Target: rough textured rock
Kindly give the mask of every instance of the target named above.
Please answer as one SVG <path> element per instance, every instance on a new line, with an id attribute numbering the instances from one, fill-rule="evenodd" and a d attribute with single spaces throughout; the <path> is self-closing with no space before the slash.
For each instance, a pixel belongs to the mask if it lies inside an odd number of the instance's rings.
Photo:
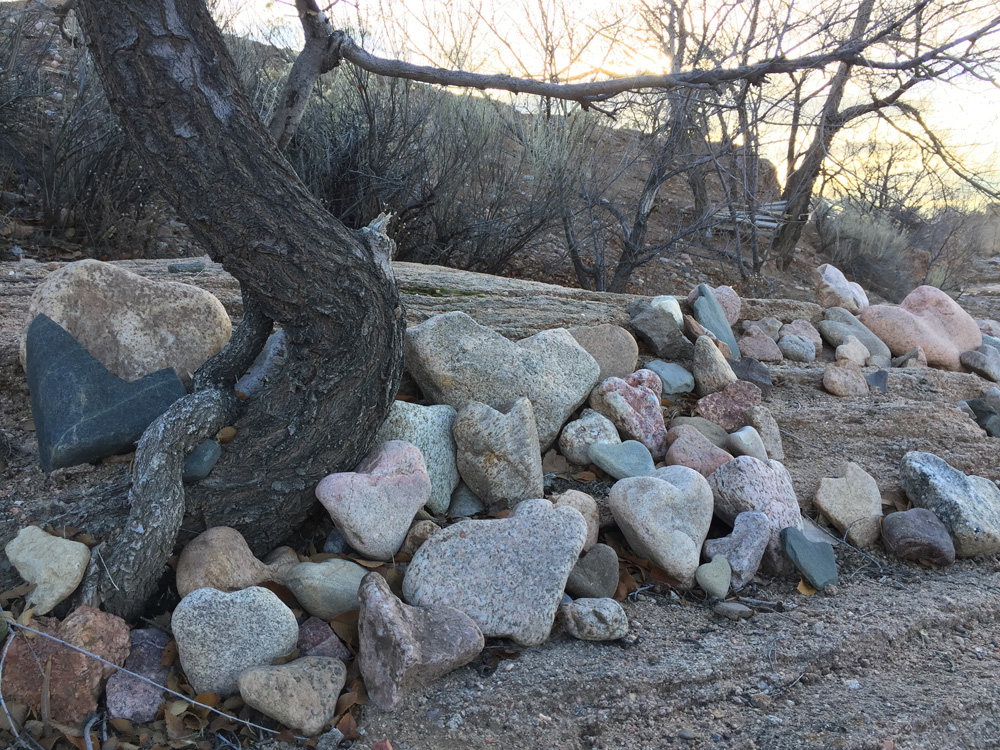
<path id="1" fill-rule="evenodd" d="M 739 358 L 741 353 L 734 336 L 725 309 L 711 289 L 706 284 L 699 284 L 697 288 L 697 296 L 691 304 L 694 314 L 694 318 L 707 329 L 713 332 L 717 338 L 728 346 L 733 357 Z"/>
<path id="2" fill-rule="evenodd" d="M 956 555 L 954 543 L 946 528 L 932 511 L 925 508 L 913 508 L 906 511 L 891 513 L 883 518 L 881 528 L 883 544 L 888 551 L 904 559 L 914 561 L 926 561 L 939 566 L 946 566 L 955 563 Z"/>
<path id="3" fill-rule="evenodd" d="M 702 417 L 676 417 L 670 421 L 670 429 L 683 425 L 687 425 L 693 427 L 704 436 L 710 440 L 716 447 L 724 448 L 728 438 L 728 433 L 720 426 Z"/>
<path id="4" fill-rule="evenodd" d="M 867 364 L 882 367 L 890 366 L 892 356 L 888 346 L 860 320 L 843 308 L 833 307 L 825 311 L 825 319 L 816 326 L 826 342 L 835 348 L 846 341 L 848 336 L 854 336 L 870 351 L 870 358 Z"/>
<path id="5" fill-rule="evenodd" d="M 135 723 L 146 723 L 154 720 L 167 695 L 161 688 L 118 670 L 109 678 L 105 690 L 106 704 L 110 718 L 123 718 Z M 163 651 L 172 639 L 168 634 L 156 629 L 134 629 L 130 635 L 130 652 L 124 663 L 124 668 L 143 676 L 159 685 L 165 685 L 171 668 L 162 664 Z"/>
<path id="6" fill-rule="evenodd" d="M 782 326 L 782 322 L 778 319 L 773 317 L 768 317 L 758 320 L 743 320 L 742 327 L 744 335 L 751 335 L 754 328 L 758 329 L 769 337 L 772 341 L 777 342 L 779 338 L 779 332 Z"/>
<path id="7" fill-rule="evenodd" d="M 784 451 L 779 426 L 767 406 L 754 406 L 744 410 L 742 416 L 745 423 L 755 429 L 761 437 L 768 454 L 768 458 L 780 461 L 784 459 Z"/>
<path id="8" fill-rule="evenodd" d="M 836 478 L 822 478 L 814 499 L 814 506 L 842 533 L 847 532 L 847 542 L 858 547 L 869 547 L 877 541 L 879 532 L 879 521 L 881 517 L 881 494 L 875 479 L 854 462 L 846 462 Z"/>
<path id="9" fill-rule="evenodd" d="M 182 668 L 196 693 L 213 692 L 226 697 L 238 691 L 237 678 L 241 672 L 252 667 L 270 665 L 274 659 L 293 651 L 298 639 L 298 627 L 294 614 L 275 594 L 265 588 L 252 587 L 227 594 L 211 588 L 198 589 L 184 597 L 173 611 L 171 626 L 177 645 Z"/>
<path id="10" fill-rule="evenodd" d="M 808 539 L 804 533 L 795 527 L 788 527 L 781 530 L 780 535 L 784 551 L 805 580 L 815 589 L 822 590 L 829 586 L 837 585 L 838 579 L 835 554 L 832 545 L 824 541 L 815 541 Z"/>
<path id="11" fill-rule="evenodd" d="M 928 367 L 926 356 L 921 347 L 916 347 L 898 357 L 894 357 L 891 361 L 891 367 Z"/>
<path id="12" fill-rule="evenodd" d="M 698 400 L 695 410 L 703 417 L 717 424 L 725 430 L 730 431 L 738 429 L 744 425 L 743 414 L 746 409 L 760 405 L 762 396 L 761 390 L 754 384 L 748 381 L 740 380 L 727 386 L 723 391 L 710 394 Z"/>
<path id="13" fill-rule="evenodd" d="M 472 403 L 462 409 L 455 422 L 453 432 L 458 450 L 457 459 L 459 473 L 466 485 L 494 511 L 509 508 L 524 500 L 543 496 L 544 483 L 537 431 L 531 402 L 526 397 L 516 400 L 506 415 L 483 403 Z"/>
<path id="14" fill-rule="evenodd" d="M 590 446 L 589 455 L 590 462 L 596 465 L 615 479 L 621 479 L 634 476 L 643 476 L 653 473 L 655 466 L 652 456 L 648 448 L 638 441 L 629 440 L 622 443 L 615 444 L 607 443 L 596 443 Z"/>
<path id="15" fill-rule="evenodd" d="M 751 426 L 746 426 L 730 434 L 727 440 L 727 449 L 732 456 L 748 455 L 764 461 L 768 460 L 768 454 L 760 434 Z"/>
<path id="16" fill-rule="evenodd" d="M 898 306 L 874 305 L 861 314 L 861 322 L 887 344 L 893 355 L 898 356 L 917 346 L 923 349 L 929 365 L 956 372 L 961 369 L 960 354 L 982 346 L 982 335 L 975 320 L 948 295 L 935 287 L 921 285 L 908 294 Z"/>
<path id="17" fill-rule="evenodd" d="M 689 370 L 676 363 L 670 363 L 659 360 L 652 360 L 644 365 L 644 369 L 649 369 L 658 375 L 661 381 L 661 392 L 663 396 L 681 393 L 689 393 L 695 390 L 695 383 L 693 375 Z"/>
<path id="18" fill-rule="evenodd" d="M 375 448 L 353 471 L 328 475 L 317 486 L 315 493 L 350 546 L 372 559 L 389 560 L 398 550 L 414 517 L 430 497 L 431 485 L 421 452 L 414 445 L 401 441 L 390 441 Z"/>
<path id="19" fill-rule="evenodd" d="M 1000 382 L 1000 350 L 985 344 L 975 349 L 963 352 L 960 356 L 960 363 L 982 377 L 995 382 Z"/>
<path id="20" fill-rule="evenodd" d="M 557 508 L 565 506 L 576 509 L 584 519 L 587 525 L 587 531 L 586 540 L 582 549 L 585 554 L 597 544 L 600 522 L 598 504 L 592 496 L 577 490 L 568 490 L 552 498 L 553 506 Z"/>
<path id="21" fill-rule="evenodd" d="M 476 400 L 499 410 L 506 410 L 519 398 L 525 396 L 532 402 L 542 451 L 546 450 L 555 440 L 568 417 L 584 402 L 597 381 L 600 369 L 598 364 L 565 329 L 548 330 L 514 343 L 495 332 L 478 324 L 465 313 L 455 312 L 437 316 L 407 330 L 405 344 L 406 365 L 427 397 L 437 403 L 447 403 L 459 410 Z"/>
<path id="22" fill-rule="evenodd" d="M 851 335 L 846 337 L 843 343 L 836 347 L 835 356 L 836 360 L 846 360 L 854 363 L 861 367 L 865 365 L 870 355 L 868 349 L 855 336 Z"/>
<path id="23" fill-rule="evenodd" d="M 575 598 L 602 598 L 614 596 L 619 580 L 619 564 L 617 554 L 613 548 L 599 543 L 579 559 L 568 576 L 565 591 Z"/>
<path id="24" fill-rule="evenodd" d="M 783 355 L 777 343 L 761 329 L 755 326 L 743 337 L 739 341 L 739 348 L 743 356 L 749 356 L 763 362 L 775 362 L 783 360 Z"/>
<path id="25" fill-rule="evenodd" d="M 568 577 L 586 540 L 587 526 L 579 512 L 569 507 L 554 508 L 548 500 L 534 499 L 519 504 L 508 518 L 462 521 L 436 534 L 418 550 L 407 570 L 403 584 L 404 598 L 414 606 L 450 605 L 468 614 L 487 636 L 509 637 L 526 646 L 539 645 L 548 637 Z"/>
<path id="26" fill-rule="evenodd" d="M 452 493 L 458 485 L 459 477 L 456 461 L 456 447 L 452 432 L 457 413 L 454 408 L 446 404 L 426 406 L 398 400 L 393 402 L 388 416 L 379 431 L 376 440 L 377 444 L 397 440 L 408 442 L 416 446 L 422 454 L 432 489 L 426 506 L 434 514 L 444 513 L 448 508 Z"/>
<path id="27" fill-rule="evenodd" d="M 700 588 L 713 598 L 724 599 L 729 592 L 732 574 L 731 568 L 725 556 L 721 555 L 715 555 L 710 562 L 700 565 L 696 572 L 696 580 Z"/>
<path id="28" fill-rule="evenodd" d="M 584 410 L 579 419 L 569 422 L 563 429 L 560 435 L 558 443 L 560 452 L 570 463 L 578 465 L 585 465 L 590 462 L 589 449 L 591 445 L 598 443 L 619 444 L 621 440 L 616 427 L 608 418 L 589 408 Z"/>
<path id="29" fill-rule="evenodd" d="M 823 380 L 823 387 L 831 394 L 842 397 L 853 397 L 868 396 L 869 388 L 864 376 L 859 367 L 851 361 L 843 360 L 839 363 L 829 365 L 824 369 Z"/>
<path id="30" fill-rule="evenodd" d="M 866 382 L 870 389 L 874 389 L 883 393 L 888 393 L 888 379 L 889 375 L 887 370 L 881 369 L 874 372 L 866 373 L 864 376 Z"/>
<path id="31" fill-rule="evenodd" d="M 27 363 L 26 336 L 28 327 L 36 315 L 44 314 L 68 332 L 92 355 L 117 377 L 130 382 L 166 368 L 171 368 L 187 383 L 197 367 L 222 348 L 228 340 L 232 331 L 230 318 L 217 298 L 204 290 L 183 283 L 151 281 L 115 265 L 94 260 L 81 260 L 67 265 L 49 275 L 33 294 L 21 342 L 21 363 Z"/>
<path id="32" fill-rule="evenodd" d="M 350 661 L 353 657 L 351 652 L 335 633 L 328 623 L 315 616 L 311 616 L 299 626 L 299 632 L 296 647 L 299 651 L 301 656 L 322 656 L 335 658 L 345 662 Z"/>
<path id="33" fill-rule="evenodd" d="M 413 523 L 408 532 L 400 551 L 400 555 L 411 557 L 421 545 L 435 533 L 439 532 L 441 527 L 431 520 L 420 520 Z"/>
<path id="34" fill-rule="evenodd" d="M 574 327 L 567 330 L 573 337 L 597 362 L 600 368 L 599 382 L 611 377 L 624 377 L 635 370 L 638 357 L 638 346 L 631 333 L 619 326 L 607 324 L 602 325 Z"/>
<path id="35" fill-rule="evenodd" d="M 36 584 L 36 588 L 27 596 L 26 605 L 35 607 L 36 615 L 45 615 L 73 592 L 81 582 L 90 559 L 90 549 L 82 543 L 50 535 L 36 526 L 27 526 L 20 531 L 15 539 L 7 543 L 4 550 L 7 558 L 26 582 Z"/>
<path id="36" fill-rule="evenodd" d="M 340 692 L 346 681 L 346 665 L 338 659 L 320 656 L 306 656 L 283 665 L 251 667 L 238 676 L 239 693 L 245 703 L 290 728 L 296 729 L 308 736 L 319 734 L 335 715 Z"/>
<path id="37" fill-rule="evenodd" d="M 41 716 L 43 686 L 47 688 L 47 705 L 52 721 L 73 726 L 81 726 L 89 714 L 96 712 L 104 683 L 115 671 L 114 667 L 106 665 L 50 639 L 36 636 L 29 642 L 21 632 L 12 636 L 4 666 L 2 692 L 5 700 L 25 703 Z M 95 655 L 117 666 L 123 665 L 130 648 L 129 626 L 122 619 L 87 606 L 81 606 L 60 623 L 51 618 L 32 623 L 32 627 Z"/>
<path id="38" fill-rule="evenodd" d="M 278 580 L 298 560 L 277 566 L 271 566 L 255 558 L 244 538 L 238 531 L 230 527 L 212 527 L 197 536 L 183 548 L 178 560 L 176 572 L 176 586 L 181 598 L 198 589 L 208 587 L 228 592 L 255 586 L 265 581 Z"/>
<path id="39" fill-rule="evenodd" d="M 764 513 L 748 511 L 736 514 L 732 533 L 725 537 L 706 540 L 703 549 L 703 557 L 711 560 L 719 556 L 724 557 L 729 565 L 731 574 L 730 585 L 733 590 L 738 591 L 745 587 L 757 572 L 762 558 L 770 540 L 772 532 L 770 520 Z"/>
<path id="40" fill-rule="evenodd" d="M 633 316 L 631 323 L 642 339 L 657 357 L 668 359 L 690 359 L 693 352 L 692 344 L 685 335 L 681 326 L 670 311 L 661 306 L 643 305 L 638 313 Z"/>
<path id="41" fill-rule="evenodd" d="M 669 313 L 678 325 L 683 325 L 683 314 L 677 298 L 671 295 L 660 295 L 653 298 L 649 301 L 649 305 L 655 308 L 659 308 Z"/>
<path id="42" fill-rule="evenodd" d="M 630 384 L 628 380 L 617 378 L 610 378 L 595 388 L 590 397 L 590 403 L 593 409 L 610 419 L 621 433 L 644 444 L 648 448 L 654 459 L 662 458 L 666 449 L 666 430 L 660 405 L 658 389 L 654 390 L 639 383 L 637 378 L 631 378 L 636 384 Z M 638 372 L 647 372 L 658 380 L 654 373 L 647 371 Z"/>
<path id="43" fill-rule="evenodd" d="M 711 441 L 695 428 L 689 425 L 682 424 L 671 428 L 667 434 L 667 439 L 670 446 L 666 452 L 665 461 L 666 465 L 679 465 L 693 469 L 706 478 L 720 466 L 733 458 L 731 454 L 714 445 Z"/>
<path id="44" fill-rule="evenodd" d="M 609 598 L 583 598 L 560 605 L 559 614 L 569 634 L 575 638 L 590 641 L 606 641 L 619 639 L 627 635 L 629 628 L 627 615 L 619 603 Z"/>
<path id="45" fill-rule="evenodd" d="M 302 606 L 309 614 L 325 620 L 329 620 L 346 611 L 358 608 L 358 588 L 367 571 L 361 566 L 348 560 L 340 559 L 330 559 L 319 563 L 305 562 L 295 565 L 281 578 L 281 583 L 289 588 Z"/>
<path id="46" fill-rule="evenodd" d="M 172 370 L 160 370 L 131 383 L 117 377 L 95 358 L 68 333 L 44 315 L 39 315 L 31 322 L 26 334 L 26 370 L 41 467 L 48 471 L 91 461 L 131 449 L 147 427 L 175 401 L 187 394 L 184 386 Z"/>
<path id="47" fill-rule="evenodd" d="M 783 325 L 779 331 L 779 343 L 781 338 L 792 335 L 801 337 L 806 339 L 812 343 L 816 354 L 820 353 L 823 347 L 823 339 L 820 333 L 817 329 L 810 321 L 802 319 L 797 319 Z"/>
<path id="48" fill-rule="evenodd" d="M 862 287 L 857 283 L 848 281 L 840 270 L 829 264 L 823 264 L 815 270 L 813 280 L 818 304 L 824 308 L 841 307 L 854 314 L 859 314 L 869 307 L 869 301 L 867 295 Z"/>
<path id="49" fill-rule="evenodd" d="M 770 371 L 766 365 L 749 356 L 745 356 L 738 360 L 728 359 L 728 363 L 739 380 L 751 383 L 759 388 L 762 394 L 769 393 L 773 385 Z"/>
<path id="50" fill-rule="evenodd" d="M 779 339 L 778 344 L 778 349 L 784 358 L 791 361 L 802 362 L 811 362 L 815 360 L 817 351 L 813 342 L 802 336 L 794 334 L 786 334 Z"/>
<path id="51" fill-rule="evenodd" d="M 411 607 L 405 604 L 394 595 L 383 577 L 375 572 L 366 575 L 359 592 L 361 603 L 358 626 L 359 640 L 359 664 L 369 696 L 379 707 L 391 711 L 399 704 L 404 692 L 417 685 L 426 684 L 472 660 L 481 652 L 484 646 L 484 637 L 475 621 L 463 612 L 448 606 Z"/>
<path id="52" fill-rule="evenodd" d="M 698 395 L 703 396 L 723 390 L 728 385 L 739 380 L 730 365 L 711 339 L 706 336 L 700 336 L 695 343 L 692 369 Z"/>
<path id="53" fill-rule="evenodd" d="M 714 496 L 716 514 L 727 523 L 734 523 L 737 516 L 745 511 L 756 511 L 764 514 L 770 522 L 771 532 L 763 560 L 765 564 L 773 573 L 788 572 L 788 564 L 782 553 L 779 532 L 786 527 L 801 528 L 801 513 L 789 473 L 781 463 L 771 460 L 764 462 L 748 456 L 740 456 L 722 466 L 708 479 Z"/>
<path id="54" fill-rule="evenodd" d="M 701 548 L 711 522 L 713 505 L 711 491 L 704 477 L 692 469 L 681 466 L 672 466 L 657 470 L 655 476 L 630 478 L 619 481 L 612 488 L 608 500 L 616 522 L 637 555 L 651 560 L 676 579 L 681 587 L 686 588 L 693 586 Z"/>
<path id="55" fill-rule="evenodd" d="M 934 454 L 912 451 L 905 454 L 900 464 L 900 483 L 913 504 L 933 511 L 952 535 L 957 557 L 974 557 L 994 554 L 1000 550 L 1000 490 L 991 480 L 978 476 L 964 474 Z"/>

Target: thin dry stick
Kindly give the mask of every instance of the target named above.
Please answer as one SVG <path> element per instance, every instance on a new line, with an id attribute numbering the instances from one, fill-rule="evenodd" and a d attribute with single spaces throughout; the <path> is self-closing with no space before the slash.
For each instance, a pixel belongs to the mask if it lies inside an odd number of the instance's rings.
<path id="1" fill-rule="evenodd" d="M 277 736 L 281 731 L 268 728 L 252 722 L 235 717 L 211 706 L 199 702 L 191 697 L 170 689 L 140 674 L 133 672 L 104 659 L 103 658 L 49 634 L 8 620 L 8 626 L 35 634 L 56 642 L 72 650 L 76 651 L 101 663 L 156 687 L 191 704 L 201 707 L 234 721 Z M 0 658 L 0 682 L 2 682 L 2 675 L 3 663 L 14 636 L 12 635 L 5 647 Z M 0 702 L 9 722 L 12 720 L 0 695 Z M 295 736 L 295 739 L 306 741 L 309 737 Z M 37 750 L 45 750 L 36 743 Z"/>

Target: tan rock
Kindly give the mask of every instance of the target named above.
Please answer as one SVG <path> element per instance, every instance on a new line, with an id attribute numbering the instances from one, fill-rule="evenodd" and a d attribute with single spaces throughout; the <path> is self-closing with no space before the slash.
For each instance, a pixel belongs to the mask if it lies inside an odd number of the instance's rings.
<path id="1" fill-rule="evenodd" d="M 866 396 L 869 392 L 868 385 L 859 367 L 855 363 L 842 359 L 840 363 L 827 365 L 823 377 L 823 386 L 831 394 L 844 397 L 853 396 Z"/>
<path id="2" fill-rule="evenodd" d="M 894 356 L 899 356 L 918 346 L 922 349 L 929 365 L 952 371 L 962 371 L 960 356 L 963 352 L 975 349 L 982 345 L 982 335 L 975 320 L 950 297 L 936 287 L 920 286 L 913 290 L 898 306 L 886 305 L 873 305 L 860 316 L 861 322 L 886 343 Z"/>
<path id="3" fill-rule="evenodd" d="M 814 498 L 815 507 L 842 533 L 847 532 L 847 542 L 858 547 L 867 547 L 873 545 L 879 537 L 879 523 L 882 513 L 881 493 L 875 480 L 856 463 L 846 462 L 839 472 L 839 478 L 822 478 Z"/>
<path id="4" fill-rule="evenodd" d="M 587 535 L 583 548 L 583 552 L 587 552 L 597 543 L 600 524 L 599 509 L 596 501 L 591 495 L 575 490 L 568 490 L 552 498 L 553 505 L 557 508 L 564 506 L 575 508 L 583 517 L 587 525 Z"/>
<path id="5" fill-rule="evenodd" d="M 280 577 L 280 572 L 291 567 L 282 561 L 277 570 L 255 558 L 242 535 L 235 529 L 223 526 L 210 528 L 191 541 L 182 551 L 177 564 L 176 581 L 178 592 L 182 598 L 195 590 L 208 587 L 228 592 L 244 589 Z"/>
<path id="6" fill-rule="evenodd" d="M 90 560 L 90 549 L 82 543 L 50 535 L 36 526 L 27 526 L 20 531 L 17 536 L 4 547 L 7 558 L 26 582 L 36 584 L 36 589 L 27 597 L 27 606 L 34 606 L 37 615 L 46 614 L 73 592 L 81 582 Z"/>
<path id="7" fill-rule="evenodd" d="M 829 264 L 824 264 L 815 269 L 813 280 L 818 302 L 822 308 L 841 307 L 854 314 L 862 313 L 869 305 L 869 300 L 864 290 L 859 284 L 848 281 L 840 270 Z"/>
<path id="8" fill-rule="evenodd" d="M 567 329 L 573 337 L 600 365 L 599 382 L 611 377 L 624 377 L 632 373 L 636 368 L 638 357 L 638 346 L 632 334 L 620 326 L 609 324 L 592 326 L 580 326 Z"/>
<path id="9" fill-rule="evenodd" d="M 422 544 L 434 534 L 440 531 L 440 527 L 431 520 L 421 520 L 415 522 L 410 528 L 399 551 L 399 555 L 405 555 L 412 556 Z"/>
<path id="10" fill-rule="evenodd" d="M 219 300 L 209 292 L 183 283 L 151 281 L 115 265 L 94 260 L 82 260 L 68 265 L 49 275 L 32 296 L 21 337 L 20 352 L 22 367 L 26 360 L 25 347 L 27 328 L 38 314 L 45 314 L 74 336 L 88 351 L 118 377 L 132 381 L 164 368 L 173 367 L 183 382 L 189 382 L 195 369 L 224 346 L 231 334 L 231 320 Z"/>
<path id="11" fill-rule="evenodd" d="M 338 659 L 320 656 L 307 656 L 282 665 L 254 667 L 242 672 L 238 678 L 239 693 L 246 703 L 290 728 L 300 730 L 306 735 L 318 735 L 335 715 L 340 692 L 346 682 L 346 665 Z"/>
<path id="12" fill-rule="evenodd" d="M 836 348 L 835 357 L 837 361 L 846 360 L 852 362 L 860 366 L 864 366 L 869 358 L 870 354 L 867 348 L 855 336 L 847 336 L 842 344 Z"/>

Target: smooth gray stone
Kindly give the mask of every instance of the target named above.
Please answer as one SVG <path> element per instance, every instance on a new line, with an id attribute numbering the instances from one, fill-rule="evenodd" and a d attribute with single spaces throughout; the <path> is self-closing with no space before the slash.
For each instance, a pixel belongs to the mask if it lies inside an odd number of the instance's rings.
<path id="1" fill-rule="evenodd" d="M 721 555 L 715 555 L 711 562 L 700 565 L 696 572 L 696 579 L 700 587 L 711 597 L 718 599 L 724 599 L 729 592 L 732 573 L 730 566 L 725 556 Z"/>
<path id="2" fill-rule="evenodd" d="M 988 346 L 1000 351 L 1000 338 L 985 334 L 982 334 L 982 339 L 983 345 Z"/>
<path id="3" fill-rule="evenodd" d="M 720 426 L 702 417 L 689 417 L 681 416 L 673 418 L 669 425 L 669 429 L 682 425 L 690 425 L 696 429 L 718 448 L 725 449 L 728 439 L 728 433 Z"/>
<path id="4" fill-rule="evenodd" d="M 287 360 L 286 335 L 284 329 L 280 328 L 269 336 L 264 345 L 252 364 L 240 378 L 234 386 L 235 390 L 249 398 L 255 395 L 270 379 L 275 377 Z"/>
<path id="5" fill-rule="evenodd" d="M 985 344 L 976 349 L 963 352 L 960 356 L 961 363 L 982 377 L 996 382 L 1000 381 L 1000 350 Z"/>
<path id="6" fill-rule="evenodd" d="M 355 553 L 341 533 L 336 527 L 333 527 L 325 540 L 323 547 L 323 553 L 330 554 L 344 554 L 351 555 Z"/>
<path id="7" fill-rule="evenodd" d="M 601 443 L 592 444 L 588 450 L 590 461 L 616 479 L 631 477 L 651 475 L 656 469 L 649 449 L 639 441 L 629 440 L 619 444 Z"/>
<path id="8" fill-rule="evenodd" d="M 837 585 L 838 579 L 835 553 L 831 544 L 824 542 L 811 541 L 800 530 L 793 527 L 786 527 L 780 533 L 783 549 L 797 569 L 812 587 L 820 591 L 831 585 Z"/>
<path id="9" fill-rule="evenodd" d="M 197 446 L 187 457 L 184 462 L 182 474 L 182 481 L 186 483 L 199 481 L 207 477 L 220 457 L 222 452 L 221 447 L 215 440 L 207 439 Z"/>
<path id="10" fill-rule="evenodd" d="M 37 315 L 30 325 L 26 341 L 26 368 L 41 466 L 46 472 L 91 461 L 131 449 L 149 425 L 175 401 L 188 393 L 173 369 L 163 369 L 130 383 L 115 376 L 85 349 L 74 337 L 45 315 Z"/>
<path id="11" fill-rule="evenodd" d="M 893 367 L 900 368 L 905 367 L 910 360 L 916 360 L 919 355 L 919 351 L 916 347 L 897 357 L 891 359 L 891 366 Z"/>
<path id="12" fill-rule="evenodd" d="M 185 273 L 199 273 L 205 270 L 206 264 L 201 261 L 193 261 L 191 262 L 187 262 L 173 263 L 168 265 L 168 272 L 176 274 Z"/>
<path id="13" fill-rule="evenodd" d="M 657 359 L 649 362 L 644 367 L 654 372 L 660 377 L 662 385 L 662 395 L 693 392 L 695 388 L 695 383 L 693 375 L 689 370 L 678 364 L 665 362 Z"/>
<path id="14" fill-rule="evenodd" d="M 891 352 L 886 344 L 880 339 L 857 318 L 845 309 L 838 307 L 833 307 L 825 310 L 825 320 L 821 321 L 817 326 L 824 340 L 834 348 L 845 342 L 848 336 L 854 335 L 868 350 L 870 354 L 869 363 L 881 367 L 890 367 L 892 360 Z"/>
<path id="15" fill-rule="evenodd" d="M 485 503 L 461 480 L 452 494 L 451 501 L 447 515 L 452 518 L 473 516 L 484 511 L 486 507 Z"/>
<path id="16" fill-rule="evenodd" d="M 632 317 L 632 324 L 641 337 L 658 357 L 669 359 L 692 359 L 694 351 L 693 344 L 688 340 L 670 312 L 661 307 L 648 304 Z"/>
<path id="17" fill-rule="evenodd" d="M 985 401 L 987 405 L 991 407 L 995 412 L 1000 413 L 1000 388 L 993 386 L 982 393 L 980 397 Z"/>
<path id="18" fill-rule="evenodd" d="M 578 561 L 570 573 L 566 585 L 566 592 L 575 598 L 595 598 L 612 597 L 616 590 L 619 580 L 619 561 L 614 549 L 604 544 L 598 543 Z"/>
<path id="19" fill-rule="evenodd" d="M 724 311 L 710 287 L 703 283 L 698 285 L 698 296 L 693 303 L 694 316 L 697 321 L 729 346 L 731 353 L 735 359 L 741 358 L 741 353 L 732 330 L 728 322 Z"/>
<path id="20" fill-rule="evenodd" d="M 815 360 L 816 352 L 814 343 L 805 337 L 793 334 L 787 334 L 779 339 L 777 343 L 780 351 L 785 359 L 798 362 L 811 362 Z"/>
<path id="21" fill-rule="evenodd" d="M 885 394 L 888 390 L 887 386 L 888 382 L 888 370 L 881 369 L 873 373 L 869 373 L 864 375 L 865 380 L 870 387 L 879 390 Z"/>
<path id="22" fill-rule="evenodd" d="M 954 564 L 956 556 L 954 544 L 946 528 L 932 511 L 924 508 L 913 508 L 909 510 L 888 514 L 883 518 L 881 531 L 883 543 L 887 550 L 901 558 L 913 561 L 926 560 L 936 565 L 945 566 Z"/>

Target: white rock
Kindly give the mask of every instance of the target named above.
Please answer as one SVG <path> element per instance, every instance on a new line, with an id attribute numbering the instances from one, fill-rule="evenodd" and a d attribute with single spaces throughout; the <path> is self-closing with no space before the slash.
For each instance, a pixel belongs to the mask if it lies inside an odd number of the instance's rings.
<path id="1" fill-rule="evenodd" d="M 559 612 L 569 634 L 578 639 L 592 641 L 603 641 L 620 639 L 628 634 L 629 624 L 627 615 L 619 603 L 609 598 L 582 598 L 560 605 Z"/>
<path id="2" fill-rule="evenodd" d="M 563 429 L 560 435 L 558 443 L 560 453 L 572 464 L 583 466 L 588 465 L 590 461 L 588 453 L 590 445 L 598 443 L 620 444 L 621 440 L 617 428 L 608 418 L 592 409 L 586 408 L 579 419 L 569 422 Z"/>
<path id="3" fill-rule="evenodd" d="M 679 304 L 676 298 L 670 295 L 662 295 L 653 298 L 650 302 L 650 306 L 659 308 L 668 313 L 673 317 L 678 327 L 683 328 L 683 315 Z"/>
<path id="4" fill-rule="evenodd" d="M 48 613 L 75 590 L 82 580 L 90 560 L 90 549 L 82 543 L 56 537 L 35 526 L 26 526 L 4 547 L 7 557 L 25 581 L 36 584 L 36 589 L 27 597 L 26 604 L 35 607 L 35 614 L 40 615 Z"/>

